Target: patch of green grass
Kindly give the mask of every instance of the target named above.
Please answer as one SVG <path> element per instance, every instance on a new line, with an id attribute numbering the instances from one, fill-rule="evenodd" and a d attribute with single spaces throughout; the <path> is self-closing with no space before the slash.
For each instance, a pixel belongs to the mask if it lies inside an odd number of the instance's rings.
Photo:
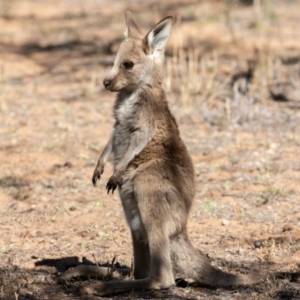
<path id="1" fill-rule="evenodd" d="M 266 197 L 257 197 L 255 200 L 257 206 L 260 206 L 267 203 L 267 201 Z"/>
<path id="2" fill-rule="evenodd" d="M 8 176 L 7 177 L 1 178 L 0 181 L 0 186 L 4 186 L 8 187 L 9 186 L 13 186 L 15 183 L 15 178 Z"/>
<path id="3" fill-rule="evenodd" d="M 64 212 L 65 211 L 65 207 L 62 205 L 58 205 L 60 206 L 55 206 L 53 209 L 54 212 L 52 213 L 57 214 Z"/>
<path id="4" fill-rule="evenodd" d="M 95 201 L 94 203 L 93 201 L 93 206 L 96 207 L 107 207 L 107 204 L 103 202 L 99 201 Z"/>
<path id="5" fill-rule="evenodd" d="M 282 188 L 269 187 L 266 191 L 265 193 L 268 195 L 273 196 L 271 197 L 284 196 L 288 194 L 288 191 Z"/>
<path id="6" fill-rule="evenodd" d="M 85 242 L 82 242 L 80 245 L 82 249 L 89 249 L 90 248 L 90 244 Z"/>
<path id="7" fill-rule="evenodd" d="M 300 244 L 299 244 L 295 243 L 297 244 L 292 244 L 290 247 L 290 249 L 294 252 L 300 251 Z"/>
<path id="8" fill-rule="evenodd" d="M 14 187 L 14 186 L 10 188 L 8 192 L 9 193 L 7 194 L 15 199 L 20 199 L 21 197 L 21 189 L 18 187 Z"/>
<path id="9" fill-rule="evenodd" d="M 1 247 L 0 250 L 0 254 L 8 254 L 12 252 L 13 251 L 13 247 L 11 246 L 7 246 L 9 247 Z"/>
<path id="10" fill-rule="evenodd" d="M 212 213 L 215 209 L 217 207 L 217 203 L 213 200 L 206 200 L 205 202 L 204 200 L 203 206 L 203 210 L 207 213 Z"/>

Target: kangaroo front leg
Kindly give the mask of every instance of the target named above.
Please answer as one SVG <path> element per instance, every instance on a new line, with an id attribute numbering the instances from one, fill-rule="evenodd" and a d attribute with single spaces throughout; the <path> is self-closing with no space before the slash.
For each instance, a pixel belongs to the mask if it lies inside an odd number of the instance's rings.
<path id="1" fill-rule="evenodd" d="M 95 187 L 97 185 L 97 181 L 101 178 L 102 172 L 103 174 L 105 164 L 113 151 L 113 142 L 114 130 L 111 134 L 110 138 L 104 149 L 101 154 L 98 160 L 97 165 L 93 173 L 92 182 Z"/>
<path id="2" fill-rule="evenodd" d="M 148 119 L 144 128 L 142 126 L 131 134 L 129 146 L 124 156 L 115 168 L 114 173 L 110 178 L 106 186 L 108 194 L 111 189 L 113 193 L 117 186 L 122 187 L 122 177 L 127 168 L 129 164 L 136 156 L 140 154 L 142 150 L 146 147 L 153 137 L 155 133 L 155 126 L 154 121 Z"/>

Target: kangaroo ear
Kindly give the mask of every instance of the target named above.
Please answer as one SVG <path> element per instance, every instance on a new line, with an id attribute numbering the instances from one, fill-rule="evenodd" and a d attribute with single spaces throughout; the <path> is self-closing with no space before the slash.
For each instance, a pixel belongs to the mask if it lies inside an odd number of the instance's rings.
<path id="1" fill-rule="evenodd" d="M 170 35 L 173 22 L 173 17 L 169 16 L 160 21 L 159 23 L 155 25 L 153 29 L 150 30 L 143 40 L 143 46 L 145 53 L 149 55 L 153 55 L 153 58 L 157 59 L 162 60 L 163 56 L 163 50 L 167 43 Z"/>
<path id="2" fill-rule="evenodd" d="M 140 30 L 138 26 L 135 22 L 133 18 L 132 14 L 130 11 L 126 11 L 125 16 L 126 26 L 127 26 L 125 30 L 124 34 L 127 39 L 129 37 L 134 38 L 141 38 L 141 34 Z"/>

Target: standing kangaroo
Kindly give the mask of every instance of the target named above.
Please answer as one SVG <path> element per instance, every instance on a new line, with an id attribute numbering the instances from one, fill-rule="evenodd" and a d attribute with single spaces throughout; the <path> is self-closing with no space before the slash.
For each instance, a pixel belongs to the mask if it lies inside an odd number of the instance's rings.
<path id="1" fill-rule="evenodd" d="M 113 68 L 103 82 L 106 89 L 113 92 L 118 92 L 114 108 L 115 123 L 110 138 L 99 159 L 92 180 L 95 186 L 104 170 L 104 166 L 110 155 L 114 154 L 114 172 L 107 184 L 108 193 L 118 188 L 126 218 L 131 231 L 134 255 L 134 280 L 113 281 L 84 286 L 82 291 L 88 294 L 105 295 L 135 290 L 168 288 L 174 285 L 174 271 L 178 271 L 202 284 L 223 287 L 235 285 L 247 285 L 257 283 L 258 280 L 249 275 L 233 275 L 214 268 L 206 260 L 191 244 L 187 232 L 187 221 L 195 193 L 194 171 L 192 161 L 180 136 L 176 121 L 169 109 L 163 87 L 163 64 L 164 48 L 169 38 L 173 21 L 173 17 L 166 17 L 143 37 L 129 10 L 125 16 L 127 28 L 125 33 L 126 38 L 121 45 L 115 60 Z"/>

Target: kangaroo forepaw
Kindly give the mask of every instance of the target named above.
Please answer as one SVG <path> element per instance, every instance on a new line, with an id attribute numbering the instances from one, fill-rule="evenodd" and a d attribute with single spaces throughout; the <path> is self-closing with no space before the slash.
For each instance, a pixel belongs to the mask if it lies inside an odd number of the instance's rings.
<path id="1" fill-rule="evenodd" d="M 93 175 L 92 180 L 93 185 L 96 187 L 97 185 L 97 181 L 100 180 L 102 174 L 104 170 L 104 167 L 96 167 L 96 168 Z"/>
<path id="2" fill-rule="evenodd" d="M 113 194 L 115 190 L 117 187 L 117 186 L 121 187 L 122 185 L 122 178 L 114 176 L 115 175 L 112 175 L 107 183 L 106 187 L 108 195 L 111 189 L 112 190 L 112 194 Z"/>

